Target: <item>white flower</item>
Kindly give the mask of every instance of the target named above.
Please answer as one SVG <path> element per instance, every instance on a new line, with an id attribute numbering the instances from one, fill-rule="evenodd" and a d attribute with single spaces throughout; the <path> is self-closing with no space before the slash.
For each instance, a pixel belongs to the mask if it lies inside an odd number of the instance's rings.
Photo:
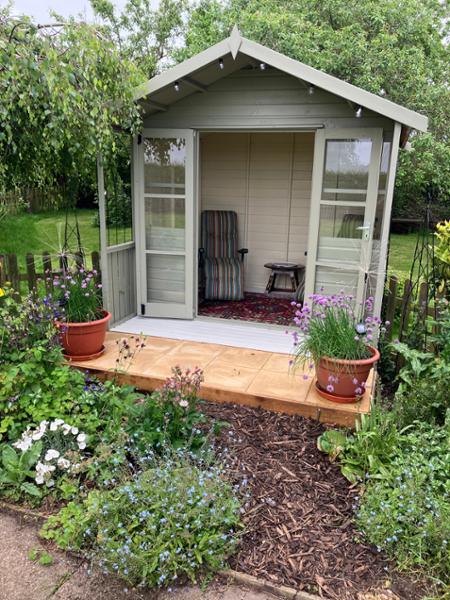
<path id="1" fill-rule="evenodd" d="M 49 422 L 46 420 L 42 420 L 39 425 L 39 429 L 45 431 L 47 427 Z"/>
<path id="2" fill-rule="evenodd" d="M 58 418 L 54 420 L 54 422 L 58 427 L 64 424 L 64 420 L 59 418 Z"/>
<path id="3" fill-rule="evenodd" d="M 44 459 L 46 461 L 50 461 L 54 459 L 54 458 L 58 458 L 60 455 L 59 451 L 53 449 L 49 449 L 46 453 Z"/>
<path id="4" fill-rule="evenodd" d="M 50 431 L 56 431 L 58 427 L 58 424 L 57 426 L 56 421 L 52 421 L 50 424 Z"/>
<path id="5" fill-rule="evenodd" d="M 85 442 L 86 440 L 86 434 L 82 433 L 79 433 L 77 437 L 77 442 Z"/>
<path id="6" fill-rule="evenodd" d="M 38 485 L 42 485 L 44 483 L 44 479 L 43 475 L 39 474 L 35 477 L 35 481 Z"/>
<path id="7" fill-rule="evenodd" d="M 71 426 L 65 423 L 62 426 L 63 430 L 63 434 L 66 435 L 71 431 Z"/>
<path id="8" fill-rule="evenodd" d="M 71 429 L 71 433 L 74 435 L 77 435 L 79 431 L 80 430 L 76 427 L 72 427 Z"/>
<path id="9" fill-rule="evenodd" d="M 42 438 L 45 432 L 45 431 L 38 430 L 32 435 L 32 439 L 35 441 L 36 441 Z"/>
<path id="10" fill-rule="evenodd" d="M 57 462 L 58 467 L 62 469 L 68 469 L 70 466 L 70 462 L 69 460 L 62 457 L 60 457 Z"/>
<path id="11" fill-rule="evenodd" d="M 48 480 L 46 485 L 48 486 L 46 487 L 50 487 L 49 488 L 54 486 L 54 481 L 55 480 L 52 479 Z"/>
<path id="12" fill-rule="evenodd" d="M 12 445 L 24 452 L 26 451 L 32 446 L 33 440 L 31 437 L 23 435 L 21 439 L 20 439 Z"/>
<path id="13" fill-rule="evenodd" d="M 79 442 L 78 444 L 78 448 L 81 450 L 85 449 L 86 447 L 86 443 L 84 442 Z"/>
<path id="14" fill-rule="evenodd" d="M 188 405 L 188 401 L 184 399 L 182 399 L 181 401 L 180 399 L 179 405 L 184 408 L 186 408 Z"/>

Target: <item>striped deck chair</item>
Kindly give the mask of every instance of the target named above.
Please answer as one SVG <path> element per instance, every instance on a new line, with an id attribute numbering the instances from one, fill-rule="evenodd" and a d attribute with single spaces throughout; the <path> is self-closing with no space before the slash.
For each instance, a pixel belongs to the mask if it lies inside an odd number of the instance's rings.
<path id="1" fill-rule="evenodd" d="M 237 301 L 244 299 L 243 266 L 244 255 L 249 252 L 246 248 L 238 250 L 238 240 L 237 213 L 232 211 L 208 210 L 201 213 L 201 234 L 200 265 L 203 271 L 204 281 L 204 299 L 209 300 L 224 300 Z"/>
<path id="2" fill-rule="evenodd" d="M 364 215 L 348 213 L 344 215 L 337 237 L 342 238 L 351 238 L 353 239 L 361 237 L 361 234 L 358 234 L 358 228 L 362 226 L 364 222 Z"/>

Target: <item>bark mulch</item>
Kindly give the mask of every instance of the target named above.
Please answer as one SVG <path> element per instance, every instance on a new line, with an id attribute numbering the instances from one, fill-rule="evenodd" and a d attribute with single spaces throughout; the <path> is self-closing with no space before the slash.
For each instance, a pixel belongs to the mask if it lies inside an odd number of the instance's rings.
<path id="1" fill-rule="evenodd" d="M 247 478 L 250 495 L 244 517 L 245 529 L 238 552 L 230 561 L 231 568 L 272 582 L 289 586 L 335 600 L 360 598 L 359 593 L 388 585 L 399 598 L 411 600 L 422 597 L 420 584 L 396 573 L 391 564 L 373 547 L 363 541 L 354 524 L 354 506 L 358 491 L 341 474 L 339 468 L 317 449 L 317 438 L 324 430 L 324 426 L 315 421 L 296 416 L 276 414 L 265 410 L 234 405 L 205 403 L 203 410 L 213 418 L 228 422 L 231 427 L 224 427 L 217 444 L 227 450 L 229 470 L 237 478 Z"/>

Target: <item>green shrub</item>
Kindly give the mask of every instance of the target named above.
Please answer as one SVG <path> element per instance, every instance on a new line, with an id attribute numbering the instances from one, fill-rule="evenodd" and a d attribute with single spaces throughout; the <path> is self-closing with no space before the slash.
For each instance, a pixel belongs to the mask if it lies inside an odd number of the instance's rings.
<path id="1" fill-rule="evenodd" d="M 113 436 L 131 409 L 137 396 L 131 387 L 117 385 L 113 382 L 102 383 L 78 370 L 63 364 L 47 363 L 45 355 L 33 347 L 21 363 L 0 366 L 0 438 L 5 437 L 15 441 L 28 426 L 36 426 L 43 420 L 61 418 L 91 434 L 101 430 L 106 434 Z"/>
<path id="2" fill-rule="evenodd" d="M 24 494 L 39 498 L 41 497 L 41 492 L 35 484 L 28 480 L 32 480 L 35 474 L 32 469 L 36 465 L 42 450 L 42 443 L 38 442 L 30 448 L 23 452 L 17 451 L 12 447 L 8 445 L 1 446 L 0 463 L 0 495 L 17 500 Z"/>
<path id="3" fill-rule="evenodd" d="M 151 395 L 144 398 L 142 403 L 136 407 L 130 414 L 127 429 L 131 435 L 140 432 L 137 441 L 143 449 L 150 446 L 156 449 L 162 448 L 169 443 L 176 448 L 187 446 L 194 450 L 200 448 L 206 440 L 206 436 L 198 426 L 206 421 L 205 416 L 197 410 L 198 396 L 203 375 L 200 369 L 182 371 L 178 366 L 172 369 L 172 376 L 167 379 L 163 386 Z"/>
<path id="4" fill-rule="evenodd" d="M 432 423 L 440 425 L 444 423 L 447 411 L 450 407 L 450 396 L 448 386 L 450 378 L 450 362 L 448 356 L 449 350 L 445 346 L 442 354 L 434 354 L 430 352 L 422 352 L 410 348 L 406 344 L 398 343 L 394 347 L 404 359 L 405 363 L 399 374 L 400 383 L 394 399 L 394 408 L 399 427 L 408 426 L 416 421 Z M 450 328 L 447 332 L 447 344 L 450 344 Z"/>
<path id="5" fill-rule="evenodd" d="M 240 504 L 218 467 L 204 464 L 181 451 L 172 452 L 161 457 L 147 458 L 147 468 L 136 479 L 110 491 L 94 491 L 81 503 L 71 502 L 45 525 L 42 534 L 46 539 L 52 539 L 62 548 L 86 552 L 107 573 L 119 575 L 132 585 L 161 586 L 185 579 L 196 581 L 198 571 L 215 570 L 221 568 L 236 544 L 236 532 L 239 527 Z"/>
<path id="6" fill-rule="evenodd" d="M 450 583 L 450 421 L 446 428 L 437 429 L 425 426 L 404 436 L 401 453 L 393 457 L 389 465 L 370 474 L 368 483 L 358 514 L 358 523 L 369 541 L 396 559 L 401 567 L 423 567 L 431 574 L 442 579 L 443 583 Z"/>
<path id="7" fill-rule="evenodd" d="M 361 415 L 360 421 L 356 421 L 354 434 L 345 435 L 342 431 L 328 430 L 318 438 L 318 448 L 329 454 L 333 460 L 338 456 L 342 474 L 353 483 L 358 481 L 362 482 L 368 475 L 378 471 L 388 464 L 399 451 L 402 441 L 401 433 L 397 427 L 394 415 L 385 411 L 378 401 L 371 406 L 371 412 L 367 415 Z"/>

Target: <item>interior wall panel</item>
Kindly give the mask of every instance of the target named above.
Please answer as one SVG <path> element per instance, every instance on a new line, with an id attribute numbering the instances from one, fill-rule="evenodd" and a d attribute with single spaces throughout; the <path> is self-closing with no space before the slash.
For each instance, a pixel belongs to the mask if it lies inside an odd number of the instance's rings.
<path id="1" fill-rule="evenodd" d="M 249 253 L 246 257 L 245 287 L 247 291 L 264 292 L 269 272 L 264 266 L 265 262 L 284 261 L 304 263 L 307 244 L 314 138 L 314 133 L 284 133 L 204 133 L 201 139 L 201 209 L 234 210 L 238 213 L 239 233 L 239 246 L 249 248 Z"/>

